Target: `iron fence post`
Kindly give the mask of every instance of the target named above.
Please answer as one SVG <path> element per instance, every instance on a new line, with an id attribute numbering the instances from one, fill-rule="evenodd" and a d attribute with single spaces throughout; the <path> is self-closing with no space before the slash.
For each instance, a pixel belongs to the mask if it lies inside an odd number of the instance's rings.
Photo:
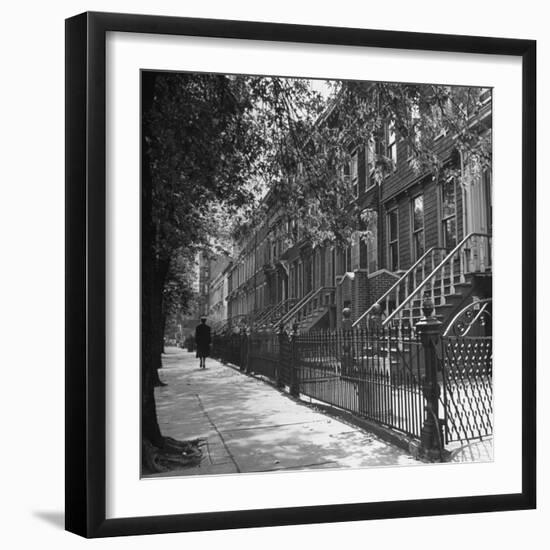
<path id="1" fill-rule="evenodd" d="M 291 347 L 290 384 L 290 394 L 296 397 L 300 396 L 299 395 L 299 375 L 298 370 L 299 366 L 298 361 L 298 345 L 297 341 L 298 333 L 298 323 L 296 322 L 292 324 L 291 343 L 290 341 Z"/>
<path id="2" fill-rule="evenodd" d="M 239 366 L 241 371 L 248 372 L 247 349 L 248 339 L 245 327 L 243 326 L 240 330 L 240 364 Z"/>
<path id="3" fill-rule="evenodd" d="M 282 388 L 284 387 L 284 383 L 282 375 L 284 367 L 284 350 L 285 340 L 287 337 L 286 333 L 284 329 L 284 324 L 280 322 L 278 329 L 277 334 L 279 346 L 279 355 L 277 368 L 276 379 L 276 383 L 277 387 Z"/>
<path id="4" fill-rule="evenodd" d="M 425 293 L 422 308 L 424 315 L 416 325 L 416 329 L 419 335 L 423 349 L 424 365 L 425 372 L 422 378 L 422 388 L 425 401 L 425 408 L 426 412 L 423 425 L 421 430 L 420 455 L 432 461 L 443 461 L 443 437 L 439 417 L 439 403 L 440 387 L 437 379 L 438 361 L 436 350 L 441 334 L 442 323 L 433 315 L 434 305 L 428 293 Z"/>
<path id="5" fill-rule="evenodd" d="M 353 361 L 351 341 L 352 331 L 351 308 L 345 308 L 341 311 L 343 316 L 342 323 L 343 346 L 342 369 L 342 373 L 347 376 L 352 374 Z"/>

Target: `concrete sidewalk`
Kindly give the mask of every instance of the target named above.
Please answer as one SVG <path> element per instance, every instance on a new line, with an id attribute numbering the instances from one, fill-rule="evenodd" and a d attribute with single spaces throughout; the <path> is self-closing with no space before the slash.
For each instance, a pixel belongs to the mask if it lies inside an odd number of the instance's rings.
<path id="1" fill-rule="evenodd" d="M 163 358 L 163 368 L 160 373 L 161 379 L 168 384 L 156 390 L 157 410 L 162 433 L 179 440 L 205 438 L 204 455 L 200 466 L 172 471 L 169 475 L 219 474 L 297 469 L 339 468 L 356 468 L 421 464 L 405 451 L 381 440 L 371 433 L 326 415 L 292 398 L 260 380 L 243 374 L 212 359 L 207 359 L 207 369 L 200 370 L 194 354 L 177 348 L 169 348 Z"/>
<path id="2" fill-rule="evenodd" d="M 456 443 L 447 447 L 450 452 L 450 456 L 447 462 L 454 462 L 458 463 L 467 462 L 489 462 L 493 461 L 494 451 L 492 436 L 485 439 L 481 440 L 474 440 L 464 444 Z"/>

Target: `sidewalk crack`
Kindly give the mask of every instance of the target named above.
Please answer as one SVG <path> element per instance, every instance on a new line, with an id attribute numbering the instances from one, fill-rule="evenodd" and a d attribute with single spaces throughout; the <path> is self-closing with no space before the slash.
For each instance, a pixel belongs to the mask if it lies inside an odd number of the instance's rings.
<path id="1" fill-rule="evenodd" d="M 223 446 L 232 462 L 235 468 L 237 473 L 241 473 L 241 470 L 227 445 L 223 436 L 215 424 L 206 410 L 203 404 L 199 394 L 195 394 L 198 401 L 200 407 L 202 411 L 208 420 L 212 427 L 216 432 L 222 442 Z"/>

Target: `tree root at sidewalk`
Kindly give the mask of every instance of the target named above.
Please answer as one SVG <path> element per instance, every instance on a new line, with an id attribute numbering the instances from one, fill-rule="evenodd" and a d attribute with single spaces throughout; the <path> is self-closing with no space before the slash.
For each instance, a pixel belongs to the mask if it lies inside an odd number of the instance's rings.
<path id="1" fill-rule="evenodd" d="M 165 473 L 177 469 L 199 465 L 202 459 L 203 453 L 201 448 L 207 441 L 199 438 L 193 440 L 179 441 L 169 437 L 164 437 L 163 446 L 159 448 L 146 439 L 143 440 L 142 447 L 142 459 L 143 473 L 147 474 L 156 473 Z"/>

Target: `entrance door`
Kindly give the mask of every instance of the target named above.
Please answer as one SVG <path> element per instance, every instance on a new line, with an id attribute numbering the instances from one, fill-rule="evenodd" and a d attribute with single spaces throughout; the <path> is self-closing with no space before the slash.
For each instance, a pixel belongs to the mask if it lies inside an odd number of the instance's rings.
<path id="1" fill-rule="evenodd" d="M 488 170 L 476 177 L 472 177 L 468 186 L 467 193 L 468 197 L 467 206 L 467 213 L 468 233 L 476 233 L 491 234 L 492 223 L 491 176 Z"/>
<path id="2" fill-rule="evenodd" d="M 473 233 L 477 233 L 485 235 L 492 235 L 492 188 L 491 173 L 489 170 L 477 171 L 472 170 L 467 178 L 468 184 L 465 191 L 466 201 L 466 219 L 467 229 L 466 234 Z M 490 264 L 491 252 L 491 248 L 490 239 L 479 237 L 472 240 L 476 248 L 473 252 L 472 259 L 474 263 L 471 270 L 480 271 L 485 271 Z"/>

